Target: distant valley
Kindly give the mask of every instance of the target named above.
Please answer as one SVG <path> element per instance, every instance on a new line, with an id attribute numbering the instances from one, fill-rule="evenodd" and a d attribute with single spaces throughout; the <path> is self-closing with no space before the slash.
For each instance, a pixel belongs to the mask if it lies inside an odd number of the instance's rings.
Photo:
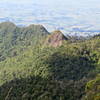
<path id="1" fill-rule="evenodd" d="M 66 34 L 69 32 L 76 32 L 74 31 L 81 32 L 96 32 L 94 33 L 100 32 L 100 21 L 99 16 L 100 8 L 91 7 L 87 8 L 88 7 L 82 6 L 76 7 L 75 5 L 70 9 L 71 4 L 61 5 L 57 4 L 54 6 L 53 4 L 49 5 L 44 3 L 44 4 L 40 2 L 40 3 L 35 0 L 34 2 L 30 2 L 27 4 L 21 3 L 17 3 L 9 2 L 5 3 L 1 2 L 0 5 L 0 22 L 10 21 L 15 23 L 20 26 L 26 26 L 30 24 L 41 24 L 45 26 L 48 30 L 49 31 L 57 30 L 58 29 L 62 31 Z"/>

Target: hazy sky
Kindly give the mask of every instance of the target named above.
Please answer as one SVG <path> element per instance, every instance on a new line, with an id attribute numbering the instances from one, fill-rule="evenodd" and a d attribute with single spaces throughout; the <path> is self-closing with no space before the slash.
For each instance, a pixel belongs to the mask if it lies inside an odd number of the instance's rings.
<path id="1" fill-rule="evenodd" d="M 100 0 L 0 0 L 0 2 L 8 2 L 13 3 L 11 2 L 16 3 L 34 3 L 35 2 L 45 4 L 49 4 L 47 3 L 52 4 L 54 3 L 59 4 L 66 4 L 79 5 L 86 5 L 90 6 L 93 5 L 95 6 L 100 4 Z"/>
<path id="2" fill-rule="evenodd" d="M 23 5 L 27 4 L 31 4 L 34 3 L 44 5 L 56 7 L 54 6 L 63 6 L 69 8 L 80 8 L 78 7 L 82 8 L 86 7 L 87 8 L 100 8 L 100 0 L 0 0 L 0 3 L 3 3 L 1 2 L 6 3 L 10 3 L 21 4 L 25 4 Z"/>
<path id="3" fill-rule="evenodd" d="M 0 0 L 0 22 L 8 20 L 18 24 L 18 25 L 22 25 L 22 24 L 26 25 L 32 23 L 37 23 L 45 25 L 48 29 L 54 28 L 55 27 L 63 29 L 67 29 L 65 30 L 75 27 L 82 27 L 84 30 L 84 27 L 88 29 L 90 28 L 93 29 L 99 29 L 100 27 L 100 0 Z M 66 28 L 67 27 L 69 28 Z"/>

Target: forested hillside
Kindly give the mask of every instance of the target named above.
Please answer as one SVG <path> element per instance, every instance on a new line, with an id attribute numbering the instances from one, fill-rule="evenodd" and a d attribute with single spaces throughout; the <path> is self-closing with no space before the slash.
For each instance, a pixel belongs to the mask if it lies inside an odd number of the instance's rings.
<path id="1" fill-rule="evenodd" d="M 41 25 L 31 25 L 27 27 L 18 27 L 12 23 L 10 22 L 3 22 L 5 23 L 1 23 L 0 26 L 0 53 L 1 57 L 0 57 L 1 59 L 0 60 L 4 60 L 6 56 L 13 56 L 18 55 L 18 51 L 20 52 L 24 50 L 22 49 L 27 49 L 27 47 L 34 45 L 35 45 L 39 42 L 38 40 L 42 39 L 47 35 L 49 34 L 47 30 Z"/>
<path id="2" fill-rule="evenodd" d="M 10 22 L 0 23 L 0 100 L 100 100 L 100 36 L 95 36 L 88 39 L 81 39 L 77 40 L 76 37 L 69 38 L 64 36 L 63 33 L 58 30 L 51 33 L 48 32 L 43 26 L 39 25 L 31 25 L 27 27 L 19 27 Z"/>

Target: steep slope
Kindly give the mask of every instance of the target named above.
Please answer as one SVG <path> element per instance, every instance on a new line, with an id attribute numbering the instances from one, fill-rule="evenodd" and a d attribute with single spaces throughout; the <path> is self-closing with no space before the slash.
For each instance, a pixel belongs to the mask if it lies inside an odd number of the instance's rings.
<path id="1" fill-rule="evenodd" d="M 49 35 L 46 41 L 46 45 L 52 46 L 53 47 L 57 47 L 62 45 L 64 40 L 68 40 L 68 38 L 64 36 L 64 35 L 61 31 L 57 30 L 53 32 L 52 32 L 50 36 Z"/>
<path id="2" fill-rule="evenodd" d="M 42 38 L 42 36 L 48 35 L 49 34 L 47 30 L 41 25 L 31 25 L 27 27 L 23 27 L 23 28 L 17 26 L 10 22 L 3 22 L 5 23 L 1 23 L 0 26 L 0 32 L 1 44 L 2 42 L 7 45 L 7 43 L 9 43 L 13 45 L 17 44 L 17 42 L 28 41 L 36 42 L 35 41 L 37 38 L 38 39 L 38 40 Z M 36 38 L 36 39 L 35 39 L 32 38 Z"/>
<path id="3" fill-rule="evenodd" d="M 38 42 L 49 34 L 49 32 L 41 25 L 31 25 L 27 27 L 22 27 L 22 28 L 17 26 L 10 22 L 3 22 L 5 23 L 1 23 L 0 26 L 0 50 L 1 60 L 5 59 L 4 58 L 4 56 L 10 55 L 11 52 L 10 51 L 16 52 L 17 54 L 17 51 L 20 47 L 21 49 L 24 48 L 24 49 L 27 48 L 29 46 L 33 45 L 33 46 L 38 44 Z"/>
<path id="4" fill-rule="evenodd" d="M 93 44 L 91 43 L 95 41 L 93 40 L 89 41 L 74 43 L 67 43 L 67 42 L 56 48 L 52 47 L 53 46 L 48 47 L 48 46 L 43 47 L 41 46 L 34 49 L 31 47 L 26 51 L 15 57 L 6 59 L 5 61 L 1 62 L 0 63 L 0 100 L 4 100 L 8 93 L 9 93 L 9 94 L 8 100 L 35 100 L 81 100 L 82 97 L 85 93 L 85 86 L 87 82 L 91 79 L 95 77 L 96 73 L 95 71 L 96 69 L 96 64 L 98 61 L 98 56 L 99 51 L 95 49 L 99 41 Z M 9 92 L 11 89 L 10 93 Z"/>
<path id="5" fill-rule="evenodd" d="M 1 48 L 0 46 L 1 51 L 0 60 L 2 57 L 2 61 L 0 61 L 0 100 L 81 100 L 81 98 L 84 100 L 100 100 L 94 98 L 100 98 L 99 93 L 100 80 L 99 76 L 95 77 L 100 74 L 100 38 L 92 38 L 88 40 L 71 42 L 65 40 L 68 40 L 59 30 L 55 31 L 51 34 L 49 34 L 43 26 L 39 25 L 31 25 L 27 27 L 23 27 L 23 28 L 18 27 L 12 23 L 7 22 L 5 23 L 0 24 L 1 34 L 0 32 L 1 42 Z M 6 59 L 5 60 L 2 56 L 2 55 L 6 57 Z"/>
<path id="6" fill-rule="evenodd" d="M 83 96 L 83 100 L 100 100 L 100 74 L 98 75 L 96 75 L 98 76 L 94 79 L 88 82 L 86 86 L 86 94 L 84 98 Z"/>

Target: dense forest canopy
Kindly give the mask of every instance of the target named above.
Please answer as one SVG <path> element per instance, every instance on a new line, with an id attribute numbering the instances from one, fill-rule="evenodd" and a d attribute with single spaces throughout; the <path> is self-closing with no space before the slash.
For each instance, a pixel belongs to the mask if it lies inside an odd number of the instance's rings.
<path id="1" fill-rule="evenodd" d="M 42 25 L 31 25 L 27 27 L 19 27 L 10 22 L 5 22 L 0 24 L 0 100 L 100 100 L 100 37 L 99 35 L 91 37 L 87 39 L 81 37 L 81 38 L 64 36 L 63 33 L 58 30 L 55 31 L 50 34 Z"/>

